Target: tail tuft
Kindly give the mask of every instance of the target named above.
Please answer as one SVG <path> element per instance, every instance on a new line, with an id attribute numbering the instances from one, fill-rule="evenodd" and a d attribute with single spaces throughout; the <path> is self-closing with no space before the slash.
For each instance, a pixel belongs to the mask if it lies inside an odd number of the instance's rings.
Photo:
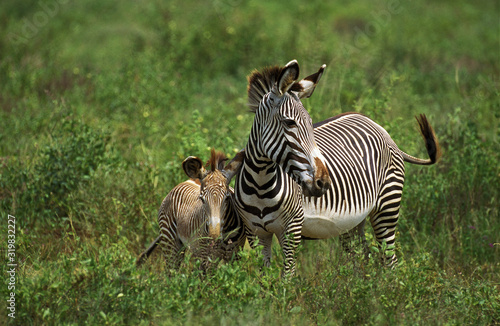
<path id="1" fill-rule="evenodd" d="M 432 127 L 424 114 L 420 114 L 420 115 L 415 117 L 418 123 L 420 128 L 420 132 L 425 140 L 425 143 L 430 160 L 429 164 L 433 164 L 437 162 L 440 158 L 442 154 L 437 138 Z"/>

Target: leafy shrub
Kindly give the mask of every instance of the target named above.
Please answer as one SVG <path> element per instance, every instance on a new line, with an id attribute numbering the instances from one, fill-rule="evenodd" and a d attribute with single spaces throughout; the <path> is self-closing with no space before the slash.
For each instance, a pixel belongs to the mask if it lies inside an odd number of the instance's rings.
<path id="1" fill-rule="evenodd" d="M 107 158 L 106 151 L 106 145 L 108 137 L 105 133 L 96 131 L 84 123 L 70 116 L 61 120 L 53 135 L 49 135 L 45 145 L 31 157 L 28 163 L 17 164 L 16 160 L 7 163 L 1 176 L 1 183 L 9 188 L 12 196 L 3 203 L 4 207 L 9 205 L 13 215 L 21 210 L 23 224 L 36 222 L 37 220 L 46 218 L 53 221 L 66 216 L 69 202 L 70 194 L 92 178 L 95 171 Z M 108 164 L 113 160 L 109 159 Z"/>
<path id="2" fill-rule="evenodd" d="M 106 141 L 105 136 L 101 135 L 82 123 L 69 118 L 62 121 L 62 126 L 51 139 L 49 144 L 42 149 L 40 154 L 40 158 L 34 167 L 35 180 L 34 185 L 39 193 L 43 193 L 42 197 L 51 201 L 58 202 L 63 202 L 68 193 L 76 189 L 82 181 L 88 180 L 104 158 Z"/>

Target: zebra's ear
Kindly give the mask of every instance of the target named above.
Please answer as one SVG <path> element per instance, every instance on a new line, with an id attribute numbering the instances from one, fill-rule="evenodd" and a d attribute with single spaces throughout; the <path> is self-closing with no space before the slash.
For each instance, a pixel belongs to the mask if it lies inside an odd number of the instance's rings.
<path id="1" fill-rule="evenodd" d="M 305 78 L 300 81 L 293 84 L 290 90 L 297 93 L 297 95 L 300 99 L 309 97 L 313 94 L 314 90 L 322 75 L 326 66 L 324 63 L 320 68 L 319 71 Z"/>
<path id="2" fill-rule="evenodd" d="M 295 83 L 299 76 L 299 66 L 297 60 L 292 60 L 283 68 L 281 72 L 277 81 L 278 93 L 279 96 L 283 96 Z"/>
<path id="3" fill-rule="evenodd" d="M 226 166 L 223 170 L 223 172 L 227 179 L 225 183 L 229 184 L 231 180 L 241 169 L 242 165 L 245 155 L 245 151 L 246 150 L 242 149 L 236 155 Z"/>
<path id="4" fill-rule="evenodd" d="M 187 176 L 193 179 L 199 179 L 201 180 L 206 176 L 207 172 L 203 165 L 202 161 L 198 157 L 190 156 L 184 160 L 182 164 L 183 169 Z"/>

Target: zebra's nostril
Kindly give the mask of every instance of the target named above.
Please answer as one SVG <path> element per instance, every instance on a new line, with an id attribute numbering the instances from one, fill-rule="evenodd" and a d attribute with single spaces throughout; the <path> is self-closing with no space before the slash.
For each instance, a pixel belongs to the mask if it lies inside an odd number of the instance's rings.
<path id="1" fill-rule="evenodd" d="M 316 179 L 316 185 L 318 189 L 323 189 L 324 184 L 323 181 L 322 181 L 318 179 L 317 181 Z"/>

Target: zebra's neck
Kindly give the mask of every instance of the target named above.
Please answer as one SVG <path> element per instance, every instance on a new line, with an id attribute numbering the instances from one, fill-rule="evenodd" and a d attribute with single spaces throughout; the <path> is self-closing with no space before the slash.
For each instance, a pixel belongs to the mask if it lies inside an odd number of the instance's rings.
<path id="1" fill-rule="evenodd" d="M 247 145 L 245 149 L 245 153 L 247 153 L 243 162 L 242 170 L 244 170 L 245 176 L 246 179 L 255 186 L 261 187 L 266 184 L 271 180 L 275 179 L 277 174 L 282 172 L 278 165 L 259 151 L 257 147 L 250 141 Z"/>
<path id="2" fill-rule="evenodd" d="M 275 179 L 277 173 L 282 173 L 281 168 L 268 157 L 266 155 L 262 150 L 260 145 L 262 141 L 260 138 L 261 133 L 255 131 L 260 129 L 259 124 L 261 117 L 257 114 L 251 130 L 249 140 L 245 148 L 245 152 L 246 154 L 244 160 L 243 169 L 248 177 L 252 176 L 250 182 L 260 186 L 268 183 L 271 179 Z"/>

